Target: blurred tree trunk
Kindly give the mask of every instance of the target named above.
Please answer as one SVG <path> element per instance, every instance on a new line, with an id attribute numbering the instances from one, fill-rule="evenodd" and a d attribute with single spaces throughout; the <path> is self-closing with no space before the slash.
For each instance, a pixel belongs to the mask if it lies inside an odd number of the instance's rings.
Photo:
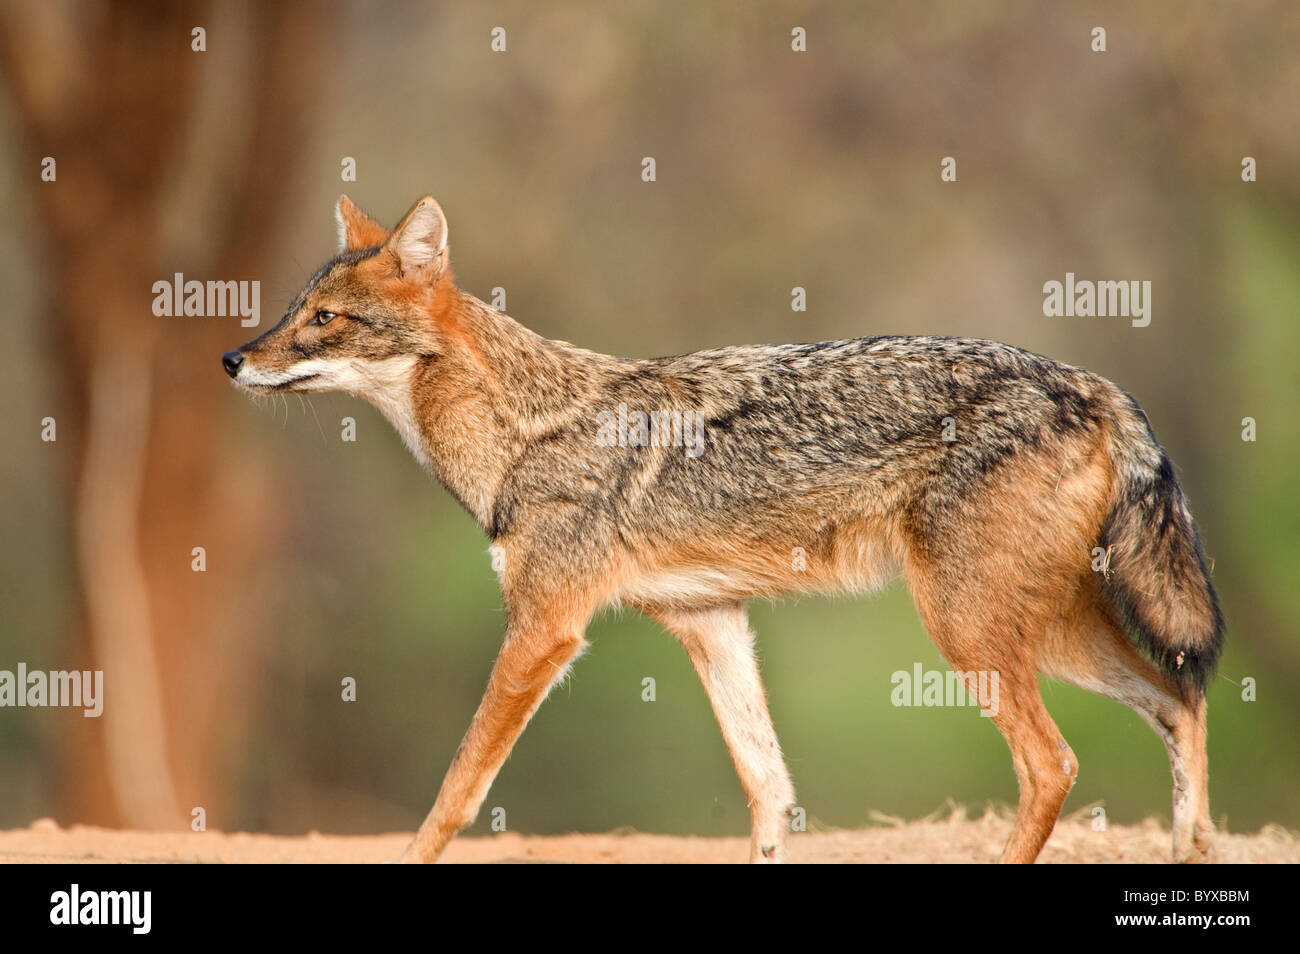
<path id="1" fill-rule="evenodd" d="M 227 752 L 258 684 L 251 658 L 258 618 L 229 605 L 275 526 L 263 520 L 256 535 L 246 532 L 256 500 L 233 468 L 219 466 L 223 420 L 214 413 L 228 384 L 216 363 L 220 353 L 250 335 L 232 319 L 155 317 L 152 284 L 184 269 L 187 279 L 257 279 L 304 142 L 324 65 L 330 9 L 303 1 L 238 6 L 111 0 L 107 2 L 24 4 L 0 13 L 0 61 L 17 115 L 41 226 L 45 254 L 52 366 L 57 370 L 58 447 L 68 466 L 69 504 L 80 589 L 70 666 L 104 670 L 104 713 L 88 720 L 64 750 L 61 812 L 78 821 L 138 827 L 185 826 L 194 806 L 203 806 L 214 825 L 229 790 Z M 221 149 L 200 159 L 217 192 L 213 212 L 190 224 L 207 258 L 184 257 L 168 239 L 172 196 L 194 192 L 184 178 L 185 147 L 203 123 L 221 125 Z M 243 85 L 239 111 L 219 116 L 200 114 L 201 78 L 216 44 L 241 44 L 250 67 L 243 76 L 220 75 L 221 88 Z M 43 156 L 57 161 L 57 181 L 39 181 Z M 205 27 L 208 52 L 192 51 L 191 29 Z M 208 572 L 192 571 L 192 549 L 205 547 Z"/>

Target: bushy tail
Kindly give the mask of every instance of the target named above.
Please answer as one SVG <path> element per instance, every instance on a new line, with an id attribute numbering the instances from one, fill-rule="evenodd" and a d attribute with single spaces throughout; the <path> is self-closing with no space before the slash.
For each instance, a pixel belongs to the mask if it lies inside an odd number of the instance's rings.
<path id="1" fill-rule="evenodd" d="M 1111 452 L 1116 467 L 1110 509 L 1102 531 L 1101 546 L 1106 549 L 1103 593 L 1129 635 L 1177 685 L 1185 697 L 1200 698 L 1216 668 L 1223 644 L 1224 622 L 1204 558 L 1199 535 L 1168 457 L 1156 441 L 1143 412 L 1133 399 L 1125 393 Z"/>

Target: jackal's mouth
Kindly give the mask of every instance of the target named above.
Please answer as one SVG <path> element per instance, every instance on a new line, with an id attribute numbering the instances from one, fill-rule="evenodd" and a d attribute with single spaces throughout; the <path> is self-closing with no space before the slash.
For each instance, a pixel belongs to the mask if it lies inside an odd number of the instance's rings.
<path id="1" fill-rule="evenodd" d="M 236 377 L 236 383 L 248 390 L 258 392 L 269 393 L 289 391 L 294 390 L 296 385 L 320 377 L 318 373 L 309 373 L 285 380 L 271 382 L 255 380 L 241 380 Z"/>
<path id="2" fill-rule="evenodd" d="M 309 373 L 289 380 L 270 385 L 260 385 L 268 390 L 275 391 L 293 390 L 293 386 L 319 377 L 318 373 Z"/>

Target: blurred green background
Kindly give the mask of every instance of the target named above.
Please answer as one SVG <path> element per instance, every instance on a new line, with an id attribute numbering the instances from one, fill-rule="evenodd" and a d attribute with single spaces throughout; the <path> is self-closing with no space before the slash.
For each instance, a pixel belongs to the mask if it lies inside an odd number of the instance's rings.
<path id="1" fill-rule="evenodd" d="M 0 269 L 8 331 L 0 359 L 0 439 L 6 449 L 0 512 L 0 669 L 96 666 L 96 613 L 86 600 L 87 528 L 78 522 L 96 406 L 114 409 L 114 390 L 87 391 L 98 361 L 124 363 L 149 382 L 152 421 L 144 488 L 123 487 L 139 532 L 130 552 L 148 589 L 168 761 L 180 816 L 127 805 L 112 783 L 114 696 L 133 676 L 110 670 L 104 719 L 58 710 L 0 709 L 0 828 L 43 817 L 114 824 L 183 825 L 203 805 L 211 828 L 288 832 L 412 830 L 423 817 L 478 700 L 503 632 L 503 613 L 484 539 L 468 515 L 416 465 L 378 411 L 343 395 L 255 405 L 226 384 L 217 357 L 252 336 L 235 318 L 166 319 L 151 314 L 151 282 L 184 270 L 188 279 L 260 279 L 265 329 L 335 244 L 332 204 L 342 191 L 389 225 L 426 191 L 444 205 L 460 285 L 483 299 L 505 287 L 508 313 L 541 334 L 628 356 L 664 355 L 736 343 L 810 341 L 888 332 L 999 338 L 1106 375 L 1137 396 L 1173 457 L 1203 532 L 1229 626 L 1228 648 L 1209 698 L 1212 814 L 1235 830 L 1300 825 L 1300 505 L 1300 338 L 1296 326 L 1300 287 L 1300 21 L 1291 2 L 1007 3 L 972 4 L 391 4 L 54 5 L 6 12 L 0 127 Z M 872 600 L 804 599 L 751 607 L 774 720 L 809 819 L 824 826 L 861 826 L 873 810 L 914 819 L 952 800 L 975 807 L 1017 799 L 1008 750 L 995 728 L 971 709 L 893 708 L 890 673 L 943 667 L 900 583 Z M 510 829 L 533 833 L 633 829 L 706 835 L 747 832 L 749 814 L 703 692 L 681 648 L 648 621 L 626 612 L 596 619 L 589 652 L 540 710 L 493 787 L 472 832 L 488 831 L 491 807 L 505 807 Z M 1128 708 L 1044 681 L 1045 701 L 1082 763 L 1066 811 L 1101 801 L 1113 822 L 1169 816 L 1170 779 L 1162 743 Z M 1070 271 L 1080 278 L 1151 280 L 1153 321 L 1044 318 L 1042 285 Z M 116 61 L 154 74 L 111 101 L 85 100 Z M 59 418 L 59 442 L 40 442 L 40 419 Z M 209 571 L 190 573 L 191 546 L 207 547 Z M 59 157 L 58 182 L 40 181 L 44 155 Z M 939 181 L 943 156 L 957 158 L 957 182 Z M 1258 159 L 1258 182 L 1242 182 L 1242 157 Z M 791 312 L 792 287 L 807 288 L 807 312 Z M 340 441 L 340 420 L 357 419 L 357 442 Z M 807 53 L 790 50 L 793 27 L 807 29 Z M 189 49 L 194 25 L 206 27 L 206 52 Z M 642 157 L 656 158 L 657 182 L 641 181 Z M 340 701 L 343 677 L 356 677 L 357 701 Z M 1094 26 L 1107 28 L 1107 52 L 1091 51 Z M 340 181 L 342 158 L 356 159 L 357 182 Z M 489 49 L 494 26 L 506 27 L 507 51 Z M 1257 420 L 1258 440 L 1242 441 L 1242 418 Z M 642 702 L 643 678 L 656 679 L 657 701 Z"/>

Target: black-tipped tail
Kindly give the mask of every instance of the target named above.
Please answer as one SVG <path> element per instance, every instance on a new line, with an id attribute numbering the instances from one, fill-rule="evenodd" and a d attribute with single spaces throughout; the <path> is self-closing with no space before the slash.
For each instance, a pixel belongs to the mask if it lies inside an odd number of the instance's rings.
<path id="1" fill-rule="evenodd" d="M 1173 680 L 1185 697 L 1201 697 L 1215 672 L 1224 642 L 1224 621 L 1210 577 L 1199 535 L 1168 457 L 1154 441 L 1144 417 L 1134 404 L 1140 419 L 1130 421 L 1117 438 L 1115 487 L 1111 508 L 1103 528 L 1101 546 L 1106 549 L 1103 591 L 1120 622 L 1137 645 Z M 1139 420 L 1146 439 L 1137 444 Z"/>

